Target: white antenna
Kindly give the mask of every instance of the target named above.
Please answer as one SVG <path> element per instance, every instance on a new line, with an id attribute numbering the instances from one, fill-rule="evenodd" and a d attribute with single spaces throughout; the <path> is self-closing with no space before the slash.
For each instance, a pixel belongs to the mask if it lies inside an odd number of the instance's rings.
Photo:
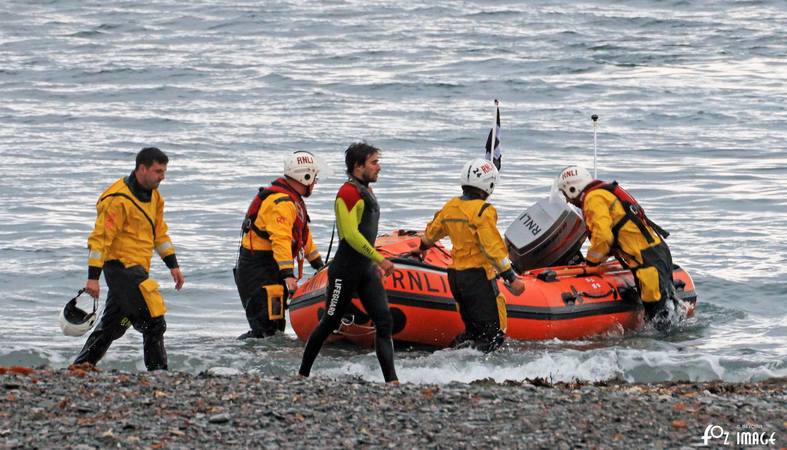
<path id="1" fill-rule="evenodd" d="M 593 124 L 593 140 L 594 158 L 594 162 L 593 166 L 594 170 L 594 179 L 598 179 L 597 172 L 597 125 L 598 115 L 594 113 L 591 117 Z"/>

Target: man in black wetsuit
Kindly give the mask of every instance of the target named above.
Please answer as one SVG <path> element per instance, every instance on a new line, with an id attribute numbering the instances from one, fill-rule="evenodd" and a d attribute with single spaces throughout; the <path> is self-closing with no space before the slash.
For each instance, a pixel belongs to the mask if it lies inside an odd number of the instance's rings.
<path id="1" fill-rule="evenodd" d="M 325 340 L 339 327 L 342 316 L 354 296 L 358 297 L 376 328 L 375 349 L 386 383 L 398 383 L 393 360 L 392 319 L 381 277 L 393 274 L 394 264 L 375 250 L 374 245 L 377 235 L 380 210 L 375 196 L 369 184 L 377 181 L 380 170 L 380 149 L 365 143 L 353 143 L 345 152 L 346 168 L 349 178 L 338 191 L 335 203 L 336 222 L 340 241 L 336 255 L 329 265 L 325 313 L 307 342 L 299 372 L 300 376 L 309 376 L 311 368 Z"/>

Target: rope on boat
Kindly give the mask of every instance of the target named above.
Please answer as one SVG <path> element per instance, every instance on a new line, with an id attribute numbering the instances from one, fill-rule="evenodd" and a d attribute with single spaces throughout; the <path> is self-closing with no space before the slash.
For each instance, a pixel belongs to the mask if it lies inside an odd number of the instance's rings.
<path id="1" fill-rule="evenodd" d="M 375 333 L 376 330 L 374 326 L 370 326 L 360 325 L 355 324 L 355 316 L 353 313 L 348 320 L 346 316 L 341 319 L 340 325 L 338 329 L 334 331 L 334 334 L 337 334 L 350 337 L 357 337 L 370 335 Z M 342 330 L 343 328 L 352 326 L 354 325 L 357 327 L 367 331 L 360 333 L 350 333 Z"/>

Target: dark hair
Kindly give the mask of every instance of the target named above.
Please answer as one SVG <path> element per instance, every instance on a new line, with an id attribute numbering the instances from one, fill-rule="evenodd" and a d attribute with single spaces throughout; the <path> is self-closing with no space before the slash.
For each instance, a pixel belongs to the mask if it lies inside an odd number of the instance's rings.
<path id="1" fill-rule="evenodd" d="M 345 152 L 345 158 L 346 170 L 348 174 L 352 174 L 356 166 L 364 165 L 369 157 L 374 154 L 380 152 L 380 149 L 364 142 L 358 142 L 350 145 Z"/>
<path id="2" fill-rule="evenodd" d="M 146 147 L 139 152 L 136 157 L 136 165 L 135 170 L 139 169 L 140 165 L 144 165 L 147 168 L 151 166 L 155 162 L 166 165 L 168 162 L 168 158 L 166 154 L 158 148 L 154 147 Z"/>
<path id="3" fill-rule="evenodd" d="M 465 185 L 461 185 L 463 195 L 469 198 L 486 200 L 489 196 L 489 194 L 481 189 L 477 188 L 473 186 Z"/>

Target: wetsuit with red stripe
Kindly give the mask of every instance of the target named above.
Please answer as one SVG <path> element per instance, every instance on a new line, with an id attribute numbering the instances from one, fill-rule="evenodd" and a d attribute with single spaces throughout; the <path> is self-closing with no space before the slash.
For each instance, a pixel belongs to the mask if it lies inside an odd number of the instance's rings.
<path id="1" fill-rule="evenodd" d="M 312 366 L 324 342 L 340 325 L 341 318 L 355 295 L 359 298 L 365 310 L 375 325 L 375 350 L 386 382 L 397 380 L 393 359 L 392 320 L 385 291 L 376 264 L 384 259 L 382 255 L 376 251 L 373 244 L 376 240 L 380 210 L 375 196 L 367 184 L 351 177 L 338 191 L 335 203 L 336 222 L 340 240 L 336 256 L 329 264 L 325 311 L 318 325 L 312 333 L 306 345 L 299 373 L 304 376 L 308 376 Z"/>

